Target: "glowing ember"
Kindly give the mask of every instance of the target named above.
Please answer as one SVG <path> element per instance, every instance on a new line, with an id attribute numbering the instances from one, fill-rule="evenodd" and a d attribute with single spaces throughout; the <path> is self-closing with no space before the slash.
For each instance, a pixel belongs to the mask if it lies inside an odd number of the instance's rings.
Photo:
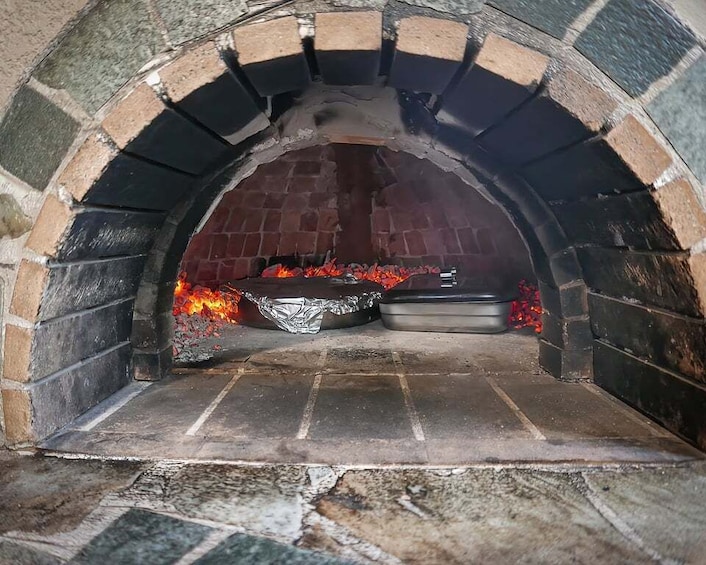
<path id="1" fill-rule="evenodd" d="M 218 320 L 232 323 L 236 323 L 240 295 L 236 293 L 229 293 L 218 291 L 213 291 L 207 288 L 199 286 L 192 287 L 190 283 L 186 282 L 186 273 L 181 273 L 177 282 L 174 295 L 173 313 L 176 317 L 180 314 L 193 315 L 198 315 L 213 321 Z"/>
<path id="2" fill-rule="evenodd" d="M 388 290 L 412 276 L 417 274 L 440 273 L 439 267 L 427 266 L 407 268 L 394 265 L 380 265 L 352 264 L 339 266 L 334 259 L 319 267 L 289 268 L 279 264 L 271 266 L 264 270 L 261 276 L 268 278 L 288 278 L 300 276 L 311 277 L 326 277 L 350 274 L 358 279 L 376 282 Z M 193 287 L 186 280 L 186 273 L 181 273 L 175 289 L 173 312 L 177 318 L 181 313 L 190 316 L 197 315 L 212 322 L 237 324 L 238 303 L 241 297 L 236 291 L 214 291 L 197 285 Z M 519 283 L 519 298 L 513 302 L 509 321 L 512 328 L 517 329 L 532 327 L 536 333 L 541 333 L 542 329 L 541 315 L 542 311 L 539 292 L 536 286 L 524 280 Z M 218 328 L 214 326 L 205 330 L 211 336 Z"/>
<path id="3" fill-rule="evenodd" d="M 542 329 L 542 320 L 541 322 L 542 309 L 539 290 L 532 284 L 523 279 L 518 286 L 520 296 L 517 300 L 513 302 L 510 317 L 510 324 L 513 329 L 520 329 L 526 327 L 530 327 L 534 328 L 535 333 L 541 333 Z"/>
<path id="4" fill-rule="evenodd" d="M 349 273 L 359 280 L 367 280 L 380 284 L 387 290 L 404 281 L 412 275 L 434 273 L 440 273 L 439 267 L 431 266 L 425 266 L 408 268 L 395 265 L 380 265 L 376 263 L 372 265 L 354 263 L 342 266 L 337 265 L 335 258 L 318 267 L 308 267 L 304 269 L 298 268 L 290 269 L 280 264 L 274 265 L 264 270 L 261 276 L 283 278 L 300 276 L 311 277 L 317 277 L 340 276 Z"/>

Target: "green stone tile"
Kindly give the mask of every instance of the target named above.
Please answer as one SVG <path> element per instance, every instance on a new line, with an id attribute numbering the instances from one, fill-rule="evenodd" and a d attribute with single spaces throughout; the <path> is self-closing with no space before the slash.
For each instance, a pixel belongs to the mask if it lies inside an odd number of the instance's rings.
<path id="1" fill-rule="evenodd" d="M 653 101 L 647 108 L 648 112 L 701 182 L 706 184 L 706 113 L 706 56 L 703 56 L 672 85 Z"/>
<path id="2" fill-rule="evenodd" d="M 176 44 L 180 44 L 227 25 L 237 19 L 248 11 L 245 0 L 154 0 L 160 14 L 167 27 L 170 40 Z"/>
<path id="3" fill-rule="evenodd" d="M 92 539 L 70 563 L 91 565 L 100 564 L 113 565 L 142 563 L 152 565 L 166 565 L 178 561 L 181 557 L 203 541 L 212 530 L 208 527 L 141 510 L 131 509 L 115 521 L 105 530 Z"/>
<path id="4" fill-rule="evenodd" d="M 62 562 L 56 557 L 28 547 L 15 543 L 7 541 L 0 541 L 0 565 L 57 565 Z"/>
<path id="5" fill-rule="evenodd" d="M 25 85 L 20 89 L 3 121 L 0 125 L 0 165 L 11 173 L 39 190 L 43 190 L 61 162 L 79 130 L 80 124 L 43 96 Z"/>
<path id="6" fill-rule="evenodd" d="M 100 4 L 84 17 L 42 64 L 35 75 L 38 80 L 56 89 L 66 89 L 91 114 L 98 109 L 130 78 L 147 62 L 164 48 L 163 40 L 152 19 L 143 0 L 112 0 Z"/>
<path id="7" fill-rule="evenodd" d="M 286 564 L 291 565 L 343 565 L 349 562 L 333 557 L 310 551 L 301 549 L 275 542 L 271 540 L 242 534 L 237 534 L 228 538 L 208 553 L 196 561 L 195 565 L 223 565 L 227 564 L 252 565 Z"/>
<path id="8" fill-rule="evenodd" d="M 578 38 L 574 46 L 628 92 L 632 96 L 639 96 L 656 80 L 668 74 L 696 42 L 694 35 L 663 8 L 649 0 L 610 0 Z"/>
<path id="9" fill-rule="evenodd" d="M 488 4 L 500 10 L 560 39 L 564 36 L 570 24 L 591 4 L 593 0 L 488 0 Z"/>

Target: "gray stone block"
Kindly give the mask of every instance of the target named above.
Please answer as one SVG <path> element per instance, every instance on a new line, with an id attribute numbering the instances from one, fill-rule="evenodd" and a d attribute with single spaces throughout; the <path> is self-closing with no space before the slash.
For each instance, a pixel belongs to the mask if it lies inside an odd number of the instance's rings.
<path id="1" fill-rule="evenodd" d="M 130 255 L 147 254 L 149 251 L 164 220 L 164 214 L 157 213 L 90 209 L 78 213 L 68 233 L 60 244 L 55 258 L 60 261 L 73 261 Z"/>
<path id="2" fill-rule="evenodd" d="M 40 81 L 56 89 L 65 89 L 85 108 L 92 113 L 102 106 L 114 93 L 148 61 L 164 48 L 163 40 L 150 16 L 145 2 L 141 0 L 114 0 L 99 4 L 79 22 L 58 47 L 42 64 L 35 75 Z"/>
<path id="3" fill-rule="evenodd" d="M 694 284 L 687 254 L 670 252 L 662 253 L 652 253 L 633 251 L 625 249 L 605 249 L 594 247 L 583 247 L 578 250 L 579 259 L 587 286 L 599 293 L 628 301 L 637 301 L 649 307 L 651 305 L 695 318 L 702 318 L 700 299 Z"/>
<path id="4" fill-rule="evenodd" d="M 541 367 L 557 379 L 570 381 L 572 380 L 590 378 L 592 377 L 592 349 L 580 350 L 566 350 L 556 346 L 543 339 L 539 339 L 539 363 Z"/>
<path id="5" fill-rule="evenodd" d="M 102 305 L 118 300 L 135 297 L 145 262 L 145 256 L 135 256 L 57 265 L 52 265 L 49 272 L 49 278 L 43 296 L 39 317 L 43 321 Z"/>
<path id="6" fill-rule="evenodd" d="M 595 335 L 603 341 L 669 371 L 682 374 L 706 385 L 706 327 L 702 320 L 673 315 L 668 313 L 596 294 L 588 293 L 590 307 L 591 323 Z"/>
<path id="7" fill-rule="evenodd" d="M 121 388 L 127 385 L 131 377 L 131 348 L 128 343 L 117 348 L 109 350 L 50 377 L 34 383 L 29 386 L 34 415 L 33 422 L 34 429 L 38 438 L 45 438 L 97 404 Z"/>
<path id="8" fill-rule="evenodd" d="M 0 165 L 11 173 L 40 191 L 44 189 L 62 160 L 73 141 L 80 127 L 76 121 L 43 96 L 25 85 L 20 89 L 0 126 Z"/>
<path id="9" fill-rule="evenodd" d="M 478 12 L 482 9 L 485 0 L 400 0 L 403 3 L 422 8 L 428 8 L 440 12 L 451 14 L 456 16 L 472 14 Z"/>
<path id="10" fill-rule="evenodd" d="M 634 356 L 602 342 L 596 341 L 594 363 L 595 383 L 658 422 L 668 429 L 694 443 L 701 449 L 706 448 L 706 419 L 703 408 L 706 403 L 706 392 L 703 387 L 694 384 L 672 373 L 645 362 Z"/>
<path id="11" fill-rule="evenodd" d="M 591 4 L 593 0 L 489 0 L 488 4 L 549 34 L 560 39 L 564 36 L 570 24 Z"/>
<path id="12" fill-rule="evenodd" d="M 706 56 L 702 56 L 685 74 L 653 101 L 647 108 L 648 112 L 701 182 L 706 183 L 706 117 Z"/>
<path id="13" fill-rule="evenodd" d="M 244 0 L 156 0 L 156 5 L 162 19 L 167 27 L 170 40 L 176 44 L 180 44 L 227 25 L 237 19 L 248 11 L 247 5 Z"/>
<path id="14" fill-rule="evenodd" d="M 650 0 L 611 0 L 598 14 L 576 41 L 575 47 L 628 92 L 632 96 L 639 96 L 656 80 L 668 74 L 679 61 L 696 42 L 693 33 L 682 25 L 665 10 Z"/>
<path id="15" fill-rule="evenodd" d="M 62 318 L 53 322 L 40 324 L 35 331 L 32 349 L 30 372 L 30 380 L 37 380 L 123 342 L 129 340 L 132 321 L 133 300 L 127 300 L 115 304 Z"/>

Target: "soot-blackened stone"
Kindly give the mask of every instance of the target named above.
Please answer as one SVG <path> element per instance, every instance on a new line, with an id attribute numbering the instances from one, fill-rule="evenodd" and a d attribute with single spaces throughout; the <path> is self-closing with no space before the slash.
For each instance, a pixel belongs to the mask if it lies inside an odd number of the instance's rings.
<path id="1" fill-rule="evenodd" d="M 319 69 L 325 85 L 371 85 L 377 80 L 380 64 L 380 51 L 319 51 L 316 54 Z"/>
<path id="2" fill-rule="evenodd" d="M 598 337 L 609 343 L 634 354 L 666 369 L 684 374 L 706 384 L 706 325 L 703 320 L 675 315 L 591 293 L 588 296 L 593 331 Z"/>
<path id="3" fill-rule="evenodd" d="M 199 174 L 216 161 L 227 149 L 227 145 L 220 142 L 200 128 L 170 109 L 164 109 L 156 118 L 131 141 L 125 147 L 126 151 L 191 174 Z"/>
<path id="4" fill-rule="evenodd" d="M 671 430 L 678 433 L 702 448 L 706 448 L 706 390 L 699 386 L 630 355 L 606 344 L 597 341 L 594 347 L 594 368 L 595 382 L 607 391 L 654 418 Z"/>
<path id="5" fill-rule="evenodd" d="M 578 249 L 578 254 L 586 282 L 590 288 L 613 297 L 625 297 L 671 310 L 687 316 L 701 317 L 699 296 L 694 286 L 687 253 L 648 253 L 614 249 L 592 248 L 587 247 Z"/>
<path id="6" fill-rule="evenodd" d="M 444 97 L 439 117 L 442 122 L 461 126 L 473 135 L 477 135 L 495 123 L 517 106 L 531 96 L 533 90 L 521 85 L 517 84 L 478 66 L 473 66 L 463 77 L 452 91 Z"/>
<path id="7" fill-rule="evenodd" d="M 584 350 L 588 349 L 592 347 L 594 338 L 589 320 L 585 319 L 566 320 L 560 317 L 556 316 L 545 310 L 542 316 L 542 338 L 554 345 L 563 349 Z"/>
<path id="8" fill-rule="evenodd" d="M 235 145 L 250 136 L 268 127 L 270 123 L 264 115 L 247 90 L 236 78 L 227 73 L 212 82 L 201 87 L 193 92 L 177 103 L 177 106 L 232 144 Z"/>
<path id="9" fill-rule="evenodd" d="M 579 283 L 559 289 L 540 281 L 539 284 L 540 295 L 543 309 L 557 316 L 568 318 L 583 316 L 588 312 L 587 299 L 587 291 L 586 287 L 583 283 Z"/>
<path id="10" fill-rule="evenodd" d="M 131 342 L 135 348 L 144 351 L 159 351 L 171 344 L 171 328 L 174 323 L 171 307 L 169 310 L 164 312 L 155 314 L 148 318 L 136 319 L 133 322 L 132 332 L 130 338 Z"/>
<path id="11" fill-rule="evenodd" d="M 594 199 L 554 206 L 556 216 L 573 243 L 606 247 L 628 247 L 640 250 L 672 250 L 676 251 L 681 249 L 673 231 L 666 225 L 657 204 L 647 191 L 622 195 L 616 195 L 605 198 Z"/>
<path id="12" fill-rule="evenodd" d="M 558 223 L 552 219 L 537 227 L 534 231 L 546 254 L 552 256 L 562 251 L 570 245 L 564 233 Z"/>
<path id="13" fill-rule="evenodd" d="M 131 348 L 128 343 L 75 365 L 66 371 L 62 371 L 51 378 L 40 381 L 31 385 L 32 404 L 35 411 L 34 428 L 38 437 L 45 437 L 67 424 L 121 388 L 127 385 L 131 378 L 130 359 Z"/>
<path id="14" fill-rule="evenodd" d="M 44 321 L 60 316 L 76 312 L 118 300 L 135 296 L 145 262 L 145 256 L 137 256 L 68 264 L 52 265 L 49 270 L 48 280 L 40 307 L 39 320 Z"/>
<path id="15" fill-rule="evenodd" d="M 437 94 L 441 94 L 446 88 L 461 64 L 461 61 L 448 60 L 426 57 L 401 51 L 397 51 L 394 56 L 389 75 L 388 85 L 398 89 Z"/>
<path id="16" fill-rule="evenodd" d="M 575 47 L 628 92 L 632 96 L 639 96 L 656 80 L 668 74 L 696 43 L 693 33 L 657 3 L 649 0 L 610 0 L 606 6 L 602 9 L 575 42 Z"/>
<path id="17" fill-rule="evenodd" d="M 86 204 L 91 204 L 152 210 L 170 210 L 181 198 L 194 181 L 193 177 L 120 153 L 110 163 L 102 175 L 89 190 L 82 202 Z"/>
<path id="18" fill-rule="evenodd" d="M 242 66 L 243 71 L 253 86 L 261 96 L 270 96 L 303 89 L 310 84 L 310 73 L 304 52 L 298 54 Z"/>
<path id="19" fill-rule="evenodd" d="M 36 328 L 33 342 L 30 371 L 30 380 L 36 380 L 60 370 L 118 344 L 129 340 L 132 320 L 133 300 L 127 300 L 101 308 L 94 309 L 47 323 L 42 323 Z"/>
<path id="20" fill-rule="evenodd" d="M 135 350 L 133 354 L 132 361 L 135 380 L 159 380 L 166 376 L 173 363 L 172 351 L 173 347 L 170 345 L 160 352 L 156 352 Z"/>
<path id="21" fill-rule="evenodd" d="M 582 279 L 582 274 L 575 248 L 567 248 L 551 256 L 549 262 L 555 284 L 560 286 L 566 284 Z"/>
<path id="22" fill-rule="evenodd" d="M 588 349 L 582 350 L 578 349 L 566 350 L 556 346 L 543 339 L 539 339 L 539 360 L 540 366 L 556 378 L 564 380 L 570 380 L 591 378 L 592 374 L 592 349 Z"/>
<path id="23" fill-rule="evenodd" d="M 638 190 L 645 187 L 629 168 L 621 160 L 607 142 L 598 139 L 582 143 L 548 156 L 520 169 L 521 176 L 542 196 L 548 201 L 573 200 L 588 196 Z"/>
<path id="24" fill-rule="evenodd" d="M 539 96 L 525 105 L 497 126 L 478 138 L 478 143 L 499 159 L 512 166 L 518 166 L 545 155 L 551 152 L 589 138 L 592 134 L 579 120 L 546 96 Z"/>
<path id="25" fill-rule="evenodd" d="M 78 213 L 69 231 L 58 249 L 56 257 L 57 261 L 74 261 L 84 259 L 93 259 L 117 256 L 146 254 L 151 248 L 157 233 L 163 222 L 165 216 L 159 213 L 101 210 L 86 210 Z"/>

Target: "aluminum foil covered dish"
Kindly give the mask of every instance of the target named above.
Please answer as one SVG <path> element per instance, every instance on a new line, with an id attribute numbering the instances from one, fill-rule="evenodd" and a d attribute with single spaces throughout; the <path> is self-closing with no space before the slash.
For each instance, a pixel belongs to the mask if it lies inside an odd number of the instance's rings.
<path id="1" fill-rule="evenodd" d="M 240 280 L 231 285 L 248 301 L 241 301 L 240 308 L 242 316 L 241 323 L 261 327 L 272 327 L 265 320 L 282 330 L 298 334 L 316 334 L 322 329 L 345 327 L 365 323 L 379 317 L 378 305 L 384 294 L 384 288 L 377 283 L 359 280 L 348 274 L 337 277 L 325 277 L 261 278 Z M 256 313 L 248 303 L 256 307 Z"/>

